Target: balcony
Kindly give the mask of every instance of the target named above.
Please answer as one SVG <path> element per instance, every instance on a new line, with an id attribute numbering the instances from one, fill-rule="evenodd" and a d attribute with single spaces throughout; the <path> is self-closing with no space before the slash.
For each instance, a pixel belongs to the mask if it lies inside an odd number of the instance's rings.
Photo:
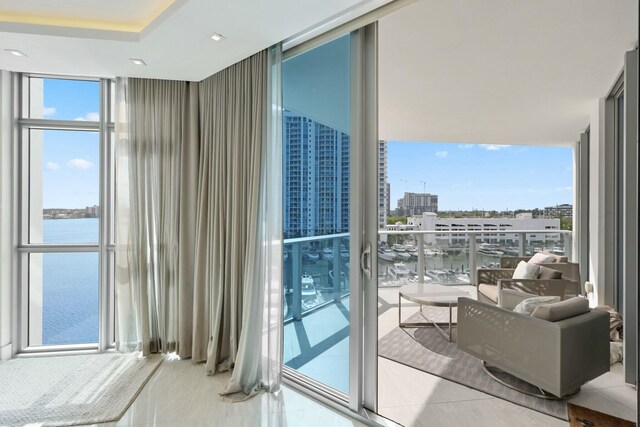
<path id="1" fill-rule="evenodd" d="M 284 365 L 342 392 L 348 393 L 349 329 L 349 233 L 319 236 L 284 240 L 284 283 L 285 295 L 284 318 Z M 378 256 L 379 322 L 384 318 L 384 326 L 380 322 L 379 339 L 397 325 L 397 290 L 403 285 L 413 283 L 435 283 L 459 287 L 475 295 L 475 272 L 478 267 L 498 267 L 501 256 L 525 256 L 544 250 L 567 255 L 571 260 L 573 236 L 571 231 L 557 230 L 459 231 L 379 231 Z"/>

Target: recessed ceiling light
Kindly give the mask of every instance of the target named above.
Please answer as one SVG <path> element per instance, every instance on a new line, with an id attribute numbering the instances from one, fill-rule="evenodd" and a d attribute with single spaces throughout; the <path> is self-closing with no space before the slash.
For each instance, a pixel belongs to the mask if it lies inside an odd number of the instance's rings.
<path id="1" fill-rule="evenodd" d="M 224 38 L 221 34 L 217 33 L 213 33 L 211 36 L 211 39 L 215 41 L 220 41 L 224 39 Z"/>
<path id="2" fill-rule="evenodd" d="M 27 55 L 22 52 L 18 50 L 12 49 L 6 49 L 4 50 L 10 53 L 15 56 L 22 57 L 27 57 Z"/>
<path id="3" fill-rule="evenodd" d="M 146 63 L 141 59 L 134 58 L 130 58 L 130 59 L 134 64 L 139 65 L 146 66 Z"/>

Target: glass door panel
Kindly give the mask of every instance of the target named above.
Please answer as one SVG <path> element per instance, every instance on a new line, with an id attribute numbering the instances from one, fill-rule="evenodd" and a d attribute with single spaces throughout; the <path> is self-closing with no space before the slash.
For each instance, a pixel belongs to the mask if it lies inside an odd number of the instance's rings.
<path id="1" fill-rule="evenodd" d="M 350 119 L 350 34 L 285 60 L 282 66 L 283 95 L 284 243 L 284 364 L 301 374 L 345 394 L 349 394 L 350 302 L 350 270 L 358 266 L 350 261 Z"/>

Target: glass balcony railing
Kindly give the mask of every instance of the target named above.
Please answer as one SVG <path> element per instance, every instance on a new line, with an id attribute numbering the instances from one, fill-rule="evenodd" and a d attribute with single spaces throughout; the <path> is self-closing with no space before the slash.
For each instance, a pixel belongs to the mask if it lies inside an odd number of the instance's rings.
<path id="1" fill-rule="evenodd" d="M 529 256 L 536 252 L 547 251 L 559 255 L 566 255 L 571 260 L 572 242 L 572 232 L 564 230 L 529 230 L 523 231 L 511 230 L 507 233 L 500 230 L 493 232 L 484 230 L 480 231 L 418 231 L 414 230 L 398 231 L 384 231 L 380 230 L 378 242 L 378 287 L 402 286 L 411 283 L 436 283 L 448 285 L 475 284 L 475 272 L 478 267 L 495 268 L 500 267 L 500 259 L 504 256 Z"/>
<path id="2" fill-rule="evenodd" d="M 284 286 L 284 320 L 299 320 L 307 313 L 338 301 L 349 295 L 349 237 L 348 233 L 328 235 L 290 239 L 284 241 L 283 268 Z"/>

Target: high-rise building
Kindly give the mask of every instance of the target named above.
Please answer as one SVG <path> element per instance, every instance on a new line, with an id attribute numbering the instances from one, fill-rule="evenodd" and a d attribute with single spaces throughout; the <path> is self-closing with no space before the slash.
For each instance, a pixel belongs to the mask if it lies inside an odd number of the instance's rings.
<path id="1" fill-rule="evenodd" d="M 419 193 L 405 192 L 403 197 L 398 200 L 398 205 L 396 211 L 396 215 L 405 216 L 418 215 L 424 212 L 438 212 L 438 196 L 433 194 L 425 193 Z"/>
<path id="2" fill-rule="evenodd" d="M 313 236 L 347 232 L 349 228 L 349 135 L 345 133 L 292 111 L 284 111 L 284 145 L 283 149 L 284 163 L 284 237 L 289 238 Z"/>
<path id="3" fill-rule="evenodd" d="M 378 206 L 379 228 L 383 228 L 386 225 L 389 211 L 390 187 L 387 181 L 387 145 L 386 141 L 380 140 L 378 148 Z"/>

